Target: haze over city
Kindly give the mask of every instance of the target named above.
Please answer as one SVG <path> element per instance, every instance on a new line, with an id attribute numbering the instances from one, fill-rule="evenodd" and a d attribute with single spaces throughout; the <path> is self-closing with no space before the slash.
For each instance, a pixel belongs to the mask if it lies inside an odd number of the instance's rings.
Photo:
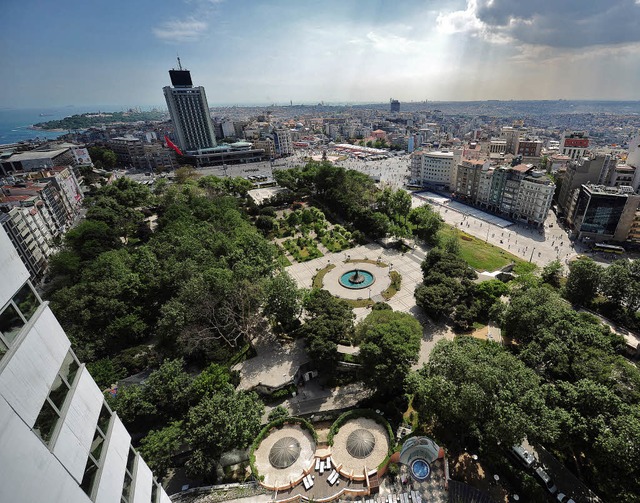
<path id="1" fill-rule="evenodd" d="M 389 2 L 328 0 L 324 2 L 185 0 L 170 2 L 82 2 L 75 0 L 54 2 L 9 0 L 2 3 L 3 19 L 11 19 L 0 35 L 5 76 L 0 107 L 87 105 L 102 103 L 149 106 L 163 104 L 159 89 L 168 83 L 166 69 L 176 65 L 177 54 L 193 73 L 194 82 L 207 88 L 211 105 L 256 103 L 381 102 L 392 96 L 402 101 L 504 99 L 637 99 L 640 86 L 640 4 L 637 0 L 565 1 L 450 0 Z"/>

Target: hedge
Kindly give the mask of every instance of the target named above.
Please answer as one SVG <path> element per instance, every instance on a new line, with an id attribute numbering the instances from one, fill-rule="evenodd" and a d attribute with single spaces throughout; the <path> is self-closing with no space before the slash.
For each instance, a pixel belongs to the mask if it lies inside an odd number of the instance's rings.
<path id="1" fill-rule="evenodd" d="M 386 429 L 389 436 L 389 455 L 393 454 L 393 447 L 395 443 L 395 437 L 389 422 L 381 415 L 370 409 L 353 409 L 342 414 L 335 420 L 330 429 L 327 438 L 327 443 L 331 446 L 333 446 L 333 439 L 343 424 L 350 420 L 362 417 L 374 420 L 375 421 Z"/>
<path id="2" fill-rule="evenodd" d="M 259 480 L 264 480 L 264 476 L 260 475 L 255 465 L 255 451 L 260 444 L 273 428 L 280 428 L 286 424 L 298 424 L 302 427 L 310 432 L 315 443 L 317 444 L 318 438 L 317 434 L 311 423 L 303 418 L 295 417 L 284 417 L 268 423 L 258 434 L 252 444 L 250 449 L 249 462 L 251 470 L 255 477 Z"/>

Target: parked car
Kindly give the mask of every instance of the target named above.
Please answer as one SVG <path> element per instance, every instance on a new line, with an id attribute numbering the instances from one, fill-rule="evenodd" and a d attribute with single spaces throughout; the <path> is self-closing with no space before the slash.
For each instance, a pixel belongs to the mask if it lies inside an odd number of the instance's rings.
<path id="1" fill-rule="evenodd" d="M 522 464 L 527 468 L 532 468 L 535 462 L 535 458 L 534 458 L 533 454 L 528 451 L 520 445 L 516 445 L 511 448 L 511 454 Z"/>
<path id="2" fill-rule="evenodd" d="M 561 492 L 560 491 L 557 495 L 557 500 L 561 503 L 575 503 L 575 501 L 570 497 Z"/>
<path id="3" fill-rule="evenodd" d="M 537 475 L 551 494 L 555 494 L 557 492 L 557 488 L 548 473 L 544 469 L 540 466 L 535 469 L 536 476 Z"/>

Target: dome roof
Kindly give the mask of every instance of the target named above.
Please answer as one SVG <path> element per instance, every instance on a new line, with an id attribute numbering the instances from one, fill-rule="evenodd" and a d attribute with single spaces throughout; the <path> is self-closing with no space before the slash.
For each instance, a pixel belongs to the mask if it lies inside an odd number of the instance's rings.
<path id="1" fill-rule="evenodd" d="M 296 462 L 300 454 L 301 448 L 299 443 L 294 437 L 284 437 L 275 442 L 270 451 L 269 456 L 269 460 L 272 466 L 276 468 L 287 468 Z"/>
<path id="2" fill-rule="evenodd" d="M 348 453 L 355 458 L 362 459 L 370 455 L 374 448 L 375 444 L 375 439 L 372 433 L 365 429 L 357 429 L 350 434 L 347 439 L 346 446 Z"/>

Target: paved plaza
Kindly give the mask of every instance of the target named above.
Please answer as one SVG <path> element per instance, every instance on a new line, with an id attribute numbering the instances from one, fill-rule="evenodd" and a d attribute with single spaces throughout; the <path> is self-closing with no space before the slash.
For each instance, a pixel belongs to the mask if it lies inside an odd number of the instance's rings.
<path id="1" fill-rule="evenodd" d="M 350 249 L 345 252 L 327 254 L 323 257 L 306 262 L 293 264 L 285 269 L 295 280 L 300 288 L 311 288 L 314 276 L 328 265 L 333 264 L 337 265 L 336 269 L 325 275 L 323 287 L 334 295 L 344 298 L 368 298 L 368 289 L 358 290 L 350 290 L 340 285 L 338 281 L 338 273 L 331 274 L 339 270 L 350 270 L 354 268 L 354 264 L 346 263 L 348 255 L 352 260 L 364 259 L 380 261 L 389 265 L 402 276 L 401 288 L 390 300 L 386 301 L 394 310 L 405 312 L 416 312 L 416 303 L 413 295 L 416 285 L 422 281 L 422 272 L 420 267 L 427 250 L 417 246 L 415 250 L 403 254 L 399 250 L 386 249 L 376 244 L 369 244 Z M 374 285 L 379 292 L 375 293 L 372 286 L 372 301 L 385 301 L 379 293 L 389 285 L 388 270 L 371 264 L 358 264 L 358 266 L 368 266 L 372 273 L 376 274 L 376 281 Z M 370 308 L 355 308 L 356 320 L 362 319 L 370 312 Z"/>
<path id="2" fill-rule="evenodd" d="M 495 222 L 496 218 L 502 221 L 506 220 L 458 202 L 452 204 L 446 197 L 442 204 L 433 204 L 434 209 L 438 212 L 445 222 L 491 244 L 508 251 L 526 261 L 530 261 L 542 267 L 557 259 L 566 264 L 568 260 L 580 253 L 584 253 L 586 249 L 584 245 L 570 241 L 566 232 L 558 225 L 556 215 L 550 211 L 544 227 L 539 228 L 520 223 L 513 223 L 508 227 L 504 227 L 502 222 Z M 412 194 L 414 207 L 424 205 L 428 202 L 416 194 Z"/>

